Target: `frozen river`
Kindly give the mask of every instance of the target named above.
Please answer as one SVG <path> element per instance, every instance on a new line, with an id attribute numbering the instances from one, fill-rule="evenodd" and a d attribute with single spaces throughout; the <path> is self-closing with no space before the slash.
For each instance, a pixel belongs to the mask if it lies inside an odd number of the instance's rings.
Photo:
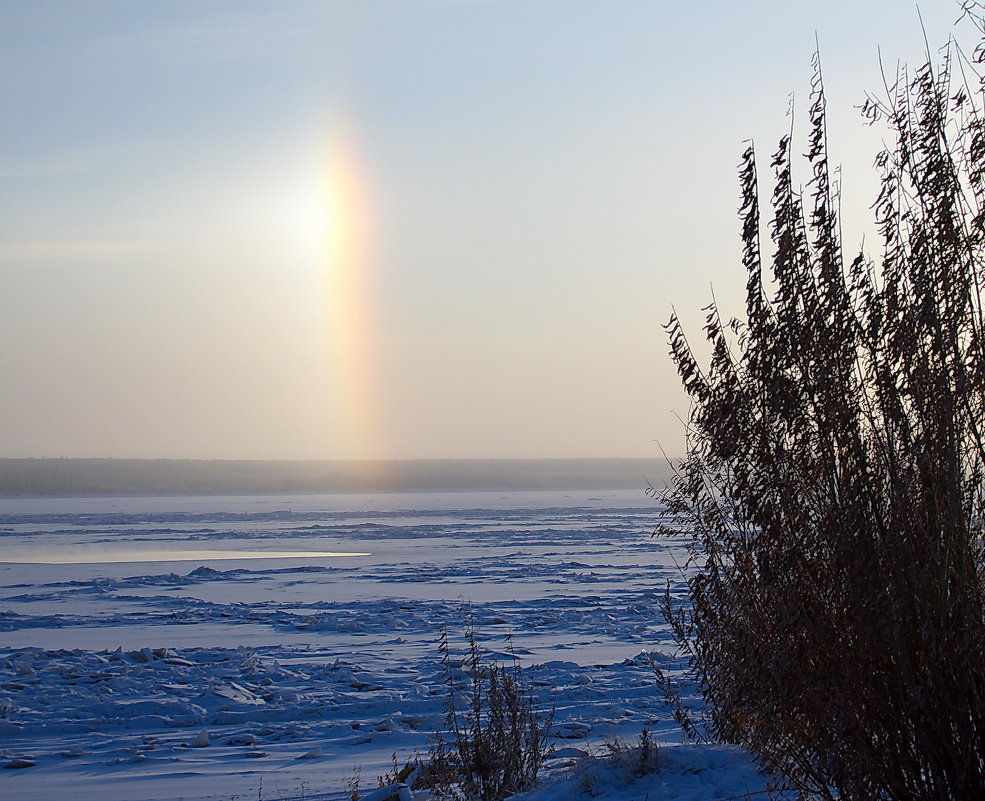
<path id="1" fill-rule="evenodd" d="M 648 657 L 670 664 L 671 644 L 657 604 L 667 582 L 681 587 L 682 544 L 650 536 L 660 511 L 641 491 L 462 492 L 401 494 L 0 499 L 0 758 L 30 767 L 0 771 L 0 797 L 14 799 L 59 797 L 129 799 L 257 797 L 259 777 L 265 776 L 266 798 L 297 793 L 301 782 L 336 798 L 357 764 L 374 777 L 395 751 L 408 756 L 440 722 L 443 702 L 436 640 L 445 625 L 460 649 L 463 605 L 471 605 L 481 642 L 494 657 L 507 658 L 508 636 L 521 663 L 532 667 L 545 704 L 556 703 L 562 739 L 583 741 L 648 725 L 673 737 L 673 727 L 655 690 Z M 209 747 L 190 748 L 202 731 L 208 732 Z"/>
<path id="2" fill-rule="evenodd" d="M 0 500 L 0 624 L 8 647 L 77 648 L 134 648 L 209 644 L 311 644 L 393 650 L 394 633 L 431 643 L 440 624 L 464 601 L 473 603 L 489 636 L 510 631 L 539 657 L 548 650 L 587 651 L 585 661 L 601 659 L 600 647 L 644 643 L 653 615 L 607 616 L 636 605 L 643 611 L 649 596 L 677 574 L 665 544 L 649 538 L 657 514 L 653 503 L 639 491 L 462 493 Z"/>

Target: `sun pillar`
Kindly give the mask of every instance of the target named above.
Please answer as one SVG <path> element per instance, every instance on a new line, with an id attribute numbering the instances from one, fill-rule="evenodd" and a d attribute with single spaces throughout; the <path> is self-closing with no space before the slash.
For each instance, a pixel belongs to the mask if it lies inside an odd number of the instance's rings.
<path id="1" fill-rule="evenodd" d="M 384 456 L 381 432 L 381 409 L 377 368 L 378 360 L 370 263 L 370 212 L 365 177 L 351 139 L 343 135 L 335 135 L 329 145 L 324 177 L 327 215 L 330 222 L 326 230 L 325 267 L 330 355 L 334 368 L 333 396 L 330 400 L 334 421 L 335 450 L 340 458 L 380 458 Z"/>

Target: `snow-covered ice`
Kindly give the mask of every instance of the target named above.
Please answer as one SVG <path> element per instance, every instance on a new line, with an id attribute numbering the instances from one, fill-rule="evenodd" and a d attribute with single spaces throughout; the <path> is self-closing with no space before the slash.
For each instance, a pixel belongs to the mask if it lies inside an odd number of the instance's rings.
<path id="1" fill-rule="evenodd" d="M 650 660 L 675 671 L 672 643 L 656 606 L 666 584 L 681 588 L 682 544 L 650 536 L 659 510 L 641 491 L 536 491 L 284 496 L 0 499 L 0 765 L 0 797 L 8 799 L 76 798 L 106 801 L 259 798 L 347 798 L 346 783 L 359 770 L 364 788 L 372 789 L 393 758 L 409 758 L 441 721 L 443 696 L 437 640 L 443 624 L 461 650 L 462 606 L 470 603 L 481 642 L 495 656 L 508 660 L 508 635 L 543 707 L 556 706 L 558 755 L 531 801 L 553 798 L 723 798 L 762 790 L 763 783 L 745 754 L 720 746 L 683 745 L 655 685 Z M 604 763 L 577 755 L 599 753 L 604 738 L 619 736 L 632 743 L 645 725 L 662 742 L 662 771 L 631 784 Z"/>

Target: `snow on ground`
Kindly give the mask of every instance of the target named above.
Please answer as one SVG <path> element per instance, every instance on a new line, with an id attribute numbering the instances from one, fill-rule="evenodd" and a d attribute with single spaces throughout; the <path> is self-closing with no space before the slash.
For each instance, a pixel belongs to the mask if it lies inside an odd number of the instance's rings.
<path id="1" fill-rule="evenodd" d="M 681 544 L 650 537 L 657 511 L 641 492 L 527 492 L 0 500 L 0 765 L 0 797 L 13 801 L 58 798 L 109 800 L 347 798 L 347 782 L 359 771 L 364 794 L 391 763 L 427 748 L 428 735 L 440 725 L 445 693 L 436 645 L 442 625 L 448 628 L 454 649 L 462 652 L 462 605 L 470 603 L 481 642 L 493 658 L 507 660 L 512 646 L 543 708 L 556 706 L 557 756 L 531 801 L 561 798 L 641 799 L 734 797 L 760 793 L 765 783 L 744 754 L 722 746 L 684 745 L 655 687 L 651 663 L 678 670 L 657 603 L 667 581 L 680 589 Z M 644 726 L 661 742 L 661 771 L 638 780 L 601 758 L 608 737 L 634 742 Z"/>

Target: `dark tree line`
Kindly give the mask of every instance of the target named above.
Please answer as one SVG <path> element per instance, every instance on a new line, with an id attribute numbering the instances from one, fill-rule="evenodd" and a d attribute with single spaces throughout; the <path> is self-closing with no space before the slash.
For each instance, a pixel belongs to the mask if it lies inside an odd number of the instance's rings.
<path id="1" fill-rule="evenodd" d="M 666 610 L 701 682 L 713 735 L 748 746 L 785 786 L 812 797 L 852 799 L 985 799 L 985 441 L 985 320 L 981 304 L 985 245 L 985 130 L 982 83 L 974 69 L 985 61 L 985 25 L 977 5 L 965 9 L 984 40 L 968 57 L 953 43 L 913 73 L 903 68 L 883 98 L 866 101 L 863 114 L 886 129 L 888 143 L 877 159 L 882 189 L 873 207 L 882 241 L 881 259 L 845 258 L 838 220 L 838 194 L 829 167 L 824 94 L 817 58 L 809 118 L 807 190 L 796 189 L 792 138 L 784 135 L 769 163 L 776 180 L 765 256 L 755 152 L 750 145 L 740 165 L 743 262 L 747 275 L 745 320 L 723 322 L 715 305 L 708 307 L 704 332 L 711 346 L 710 365 L 700 366 L 675 315 L 668 325 L 672 355 L 693 406 L 687 425 L 688 449 L 665 496 L 669 517 L 665 530 L 693 532 L 688 605 Z"/>

